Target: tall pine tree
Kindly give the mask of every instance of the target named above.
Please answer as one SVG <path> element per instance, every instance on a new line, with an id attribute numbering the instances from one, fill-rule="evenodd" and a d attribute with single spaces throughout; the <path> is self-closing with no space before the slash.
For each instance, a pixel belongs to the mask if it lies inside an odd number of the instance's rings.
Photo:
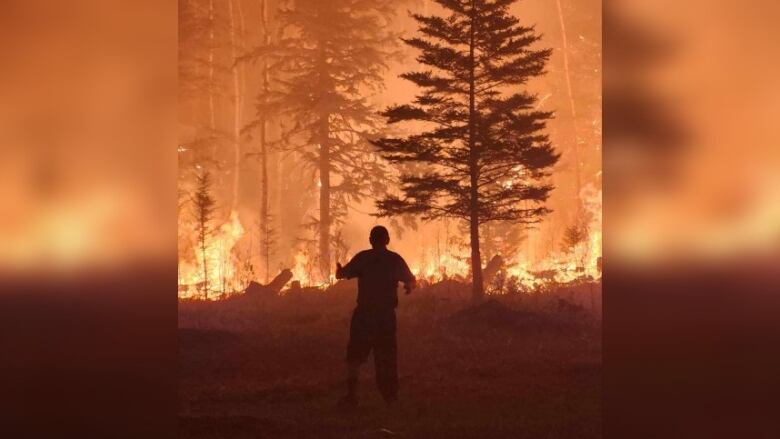
<path id="1" fill-rule="evenodd" d="M 390 123 L 405 121 L 423 121 L 429 130 L 403 138 L 384 138 L 374 142 L 386 159 L 395 164 L 412 163 L 423 165 L 423 172 L 401 174 L 401 196 L 389 196 L 377 202 L 379 215 L 418 214 L 427 219 L 450 217 L 462 219 L 469 224 L 473 294 L 477 300 L 484 295 L 479 236 L 479 225 L 494 221 L 533 223 L 550 211 L 543 205 L 553 188 L 546 180 L 559 157 L 543 130 L 553 113 L 535 110 L 537 97 L 522 89 L 531 78 L 542 75 L 552 50 L 531 48 L 541 38 L 533 28 L 520 25 L 519 20 L 508 12 L 515 0 L 434 0 L 448 12 L 447 17 L 414 15 L 421 36 L 403 41 L 422 52 L 416 60 L 433 69 L 406 73 L 401 76 L 423 89 L 412 104 L 390 107 L 384 113 Z"/>
<path id="2" fill-rule="evenodd" d="M 387 26 L 397 3 L 391 0 L 297 0 L 284 3 L 277 14 L 282 28 L 282 36 L 275 43 L 261 47 L 247 55 L 247 59 L 268 58 L 276 77 L 272 85 L 260 94 L 258 110 L 266 112 L 273 108 L 274 114 L 289 120 L 289 131 L 282 135 L 289 143 L 283 147 L 296 150 L 307 167 L 316 175 L 319 195 L 319 215 L 312 225 L 317 229 L 321 280 L 328 280 L 331 267 L 331 246 L 333 225 L 345 214 L 348 203 L 381 189 L 384 171 L 368 140 L 381 128 L 382 122 L 367 97 L 382 86 L 382 77 L 394 39 Z"/>

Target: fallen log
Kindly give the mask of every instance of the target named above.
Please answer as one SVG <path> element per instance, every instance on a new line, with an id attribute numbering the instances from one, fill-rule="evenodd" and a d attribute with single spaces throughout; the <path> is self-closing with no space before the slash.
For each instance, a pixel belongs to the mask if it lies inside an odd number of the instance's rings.
<path id="1" fill-rule="evenodd" d="M 267 288 L 269 288 L 277 294 L 281 291 L 284 287 L 293 277 L 293 275 L 290 269 L 284 269 L 268 284 Z"/>
<path id="2" fill-rule="evenodd" d="M 287 269 L 283 269 L 268 285 L 263 285 L 252 280 L 244 292 L 250 295 L 278 295 L 282 289 L 293 277 L 291 270 Z"/>

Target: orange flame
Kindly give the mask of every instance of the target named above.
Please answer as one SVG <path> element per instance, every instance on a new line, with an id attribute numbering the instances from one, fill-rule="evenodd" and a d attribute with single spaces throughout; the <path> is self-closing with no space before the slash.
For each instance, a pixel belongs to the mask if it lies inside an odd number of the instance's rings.
<path id="1" fill-rule="evenodd" d="M 209 291 L 207 297 L 203 293 L 204 282 L 203 255 L 200 250 L 196 251 L 195 261 L 179 261 L 179 298 L 209 298 L 213 300 L 218 299 L 220 295 L 231 294 L 237 291 L 242 291 L 246 286 L 238 274 L 239 262 L 233 251 L 236 244 L 243 234 L 244 230 L 236 211 L 232 211 L 228 220 L 206 239 L 205 257 L 208 269 L 208 285 Z"/>
<path id="2" fill-rule="evenodd" d="M 527 290 L 535 290 L 553 284 L 573 282 L 581 278 L 599 279 L 601 275 L 600 259 L 602 254 L 602 192 L 590 185 L 585 187 L 580 195 L 584 209 L 588 212 L 587 239 L 577 244 L 571 251 L 553 253 L 540 262 L 532 263 L 521 254 L 506 259 L 515 261 L 505 269 L 506 275 L 512 277 Z M 223 224 L 206 241 L 206 258 L 209 268 L 208 279 L 209 291 L 208 298 L 213 300 L 244 290 L 248 280 L 241 276 L 239 259 L 235 253 L 235 246 L 245 232 L 236 211 L 230 213 L 229 220 Z M 468 256 L 454 253 L 449 250 L 443 253 L 425 249 L 418 260 L 412 262 L 411 268 L 417 279 L 433 283 L 449 278 L 469 278 L 470 274 Z M 179 298 L 204 298 L 203 289 L 204 284 L 202 254 L 198 250 L 192 260 L 181 261 L 179 265 Z M 332 274 L 326 281 L 321 278 L 316 262 L 308 250 L 304 249 L 294 255 L 293 280 L 300 282 L 301 286 L 325 289 L 336 281 Z"/>

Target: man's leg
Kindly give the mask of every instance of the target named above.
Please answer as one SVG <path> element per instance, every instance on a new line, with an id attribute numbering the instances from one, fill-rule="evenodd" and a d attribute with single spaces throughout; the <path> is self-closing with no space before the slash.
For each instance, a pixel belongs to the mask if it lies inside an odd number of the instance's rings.
<path id="1" fill-rule="evenodd" d="M 387 316 L 387 320 L 383 322 L 380 333 L 376 336 L 374 351 L 374 358 L 376 374 L 376 380 L 377 386 L 385 401 L 389 403 L 397 400 L 398 388 L 397 360 L 396 327 L 394 314 Z"/>
<path id="2" fill-rule="evenodd" d="M 366 325 L 365 315 L 356 309 L 353 314 L 350 327 L 350 335 L 347 350 L 347 395 L 340 401 L 345 405 L 357 405 L 357 390 L 359 375 L 359 369 L 362 363 L 366 361 L 371 348 L 370 339 Z"/>
<path id="3" fill-rule="evenodd" d="M 347 382 L 348 392 L 345 398 L 346 402 L 353 403 L 357 403 L 357 386 L 359 378 L 359 373 L 360 363 L 347 360 Z"/>

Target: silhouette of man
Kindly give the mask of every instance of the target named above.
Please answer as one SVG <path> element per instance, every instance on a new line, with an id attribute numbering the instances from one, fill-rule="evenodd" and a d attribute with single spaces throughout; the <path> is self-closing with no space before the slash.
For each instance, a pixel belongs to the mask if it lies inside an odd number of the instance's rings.
<path id="1" fill-rule="evenodd" d="M 398 303 L 397 286 L 399 281 L 404 283 L 406 294 L 416 287 L 415 279 L 404 259 L 398 254 L 387 249 L 390 239 L 388 231 L 384 226 L 376 226 L 371 230 L 369 239 L 372 249 L 359 252 L 343 267 L 337 262 L 336 279 L 358 277 L 358 291 L 357 304 L 351 320 L 349 343 L 347 348 L 348 394 L 341 401 L 342 405 L 353 406 L 357 404 L 357 385 L 360 365 L 367 360 L 369 353 L 373 350 L 377 386 L 385 401 L 391 403 L 397 400 L 398 384 L 396 348 L 396 322 L 395 309 Z"/>

